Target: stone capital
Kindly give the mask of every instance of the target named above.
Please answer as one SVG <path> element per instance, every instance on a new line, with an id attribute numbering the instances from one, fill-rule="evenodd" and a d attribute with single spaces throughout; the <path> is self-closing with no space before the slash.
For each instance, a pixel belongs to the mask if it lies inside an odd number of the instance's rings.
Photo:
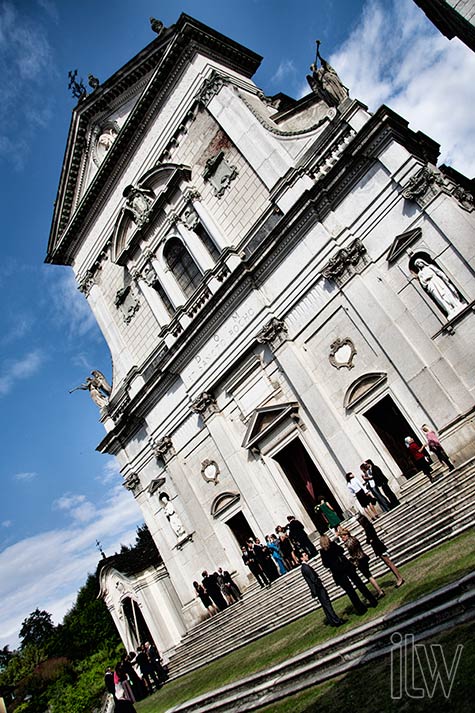
<path id="1" fill-rule="evenodd" d="M 87 298 L 93 286 L 97 284 L 96 282 L 94 273 L 89 269 L 82 277 L 78 279 L 78 287 L 79 291 L 83 293 Z"/>
<path id="2" fill-rule="evenodd" d="M 140 479 L 137 473 L 132 472 L 124 479 L 123 485 L 127 490 L 132 491 L 136 495 L 136 491 L 140 485 Z"/>
<path id="3" fill-rule="evenodd" d="M 357 238 L 346 247 L 339 250 L 328 262 L 322 271 L 323 276 L 327 279 L 340 284 L 344 278 L 349 276 L 355 272 L 358 264 L 364 260 L 366 249 L 363 243 Z"/>
<path id="4" fill-rule="evenodd" d="M 196 97 L 197 101 L 206 106 L 209 104 L 212 99 L 221 89 L 224 85 L 228 83 L 225 78 L 215 72 L 213 72 L 208 79 L 206 79 Z"/>
<path id="5" fill-rule="evenodd" d="M 276 345 L 284 340 L 288 330 L 284 320 L 273 317 L 258 333 L 256 336 L 257 341 L 262 344 L 268 343 Z"/>
<path id="6" fill-rule="evenodd" d="M 212 394 L 206 392 L 202 392 L 197 398 L 193 400 L 190 406 L 191 411 L 205 417 L 211 413 L 217 410 L 216 401 Z"/>
<path id="7" fill-rule="evenodd" d="M 149 438 L 149 444 L 156 458 L 161 459 L 164 463 L 175 454 L 172 440 L 170 436 L 165 436 L 159 439 L 153 438 Z"/>

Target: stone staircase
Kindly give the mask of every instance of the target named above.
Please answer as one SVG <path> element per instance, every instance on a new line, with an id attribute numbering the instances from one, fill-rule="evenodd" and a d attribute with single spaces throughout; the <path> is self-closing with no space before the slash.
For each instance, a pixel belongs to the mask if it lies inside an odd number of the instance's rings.
<path id="1" fill-rule="evenodd" d="M 400 506 L 388 513 L 380 515 L 375 525 L 379 535 L 384 541 L 394 562 L 401 565 L 475 525 L 475 487 L 472 481 L 475 474 L 475 459 L 470 459 L 449 474 L 443 469 L 434 470 L 434 483 L 419 473 L 401 487 Z M 206 664 L 316 609 L 306 584 L 297 568 L 281 577 L 264 591 L 254 584 L 247 589 L 242 600 L 215 616 L 206 620 L 187 632 L 169 662 L 170 679 L 175 678 Z M 342 591 L 336 587 L 330 574 L 321 564 L 319 555 L 312 562 L 329 592 L 331 598 L 342 596 Z M 388 575 L 388 568 L 377 558 L 371 557 L 371 569 L 375 576 Z M 365 544 L 365 536 L 356 520 L 352 518 L 343 524 Z M 364 548 L 370 555 L 371 548 Z"/>
<path id="2" fill-rule="evenodd" d="M 175 706 L 167 713 L 241 713 L 256 710 L 315 685 L 346 674 L 364 665 L 392 655 L 395 649 L 395 642 L 403 641 L 404 635 L 411 635 L 414 641 L 419 642 L 448 631 L 459 625 L 472 623 L 475 619 L 475 571 L 466 576 L 396 609 L 352 628 L 343 634 L 337 635 L 307 650 L 276 665 L 232 682 Z"/>

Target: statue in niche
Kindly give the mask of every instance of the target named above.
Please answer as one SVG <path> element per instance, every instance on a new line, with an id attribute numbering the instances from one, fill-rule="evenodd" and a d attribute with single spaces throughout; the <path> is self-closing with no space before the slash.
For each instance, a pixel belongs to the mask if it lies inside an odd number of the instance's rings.
<path id="1" fill-rule="evenodd" d="M 186 532 L 183 526 L 179 517 L 176 512 L 172 503 L 167 493 L 163 492 L 159 495 L 159 500 L 162 505 L 166 517 L 169 522 L 171 527 L 177 538 L 181 539 L 186 536 Z"/>
<path id="2" fill-rule="evenodd" d="M 312 75 L 307 75 L 307 80 L 312 91 L 323 99 L 329 106 L 338 106 L 349 94 L 348 89 L 344 86 L 335 70 L 319 53 L 320 40 L 316 40 L 317 45 L 315 63 L 311 65 Z M 317 66 L 320 60 L 320 67 Z"/>
<path id="3" fill-rule="evenodd" d="M 110 126 L 101 132 L 97 140 L 97 152 L 99 157 L 103 157 L 110 149 L 117 135 L 117 131 L 114 127 Z"/>
<path id="4" fill-rule="evenodd" d="M 417 277 L 422 287 L 432 298 L 446 315 L 448 319 L 451 319 L 467 305 L 457 290 L 445 273 L 433 263 L 429 263 L 421 257 L 414 260 L 414 267 L 417 271 Z"/>
<path id="5" fill-rule="evenodd" d="M 102 408 L 108 404 L 110 394 L 112 389 L 102 372 L 93 369 L 90 376 L 87 377 L 84 383 L 69 391 L 70 394 L 77 390 L 88 390 L 91 398 L 96 405 Z"/>

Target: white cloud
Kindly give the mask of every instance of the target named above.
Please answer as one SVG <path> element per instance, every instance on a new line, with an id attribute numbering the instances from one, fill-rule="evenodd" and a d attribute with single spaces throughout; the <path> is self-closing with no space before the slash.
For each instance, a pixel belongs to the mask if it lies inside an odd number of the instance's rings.
<path id="1" fill-rule="evenodd" d="M 5 520 L 1 522 L 1 526 L 5 528 L 7 528 L 11 527 L 13 523 L 12 522 L 11 520 Z"/>
<path id="2" fill-rule="evenodd" d="M 292 59 L 283 59 L 280 63 L 276 71 L 270 80 L 274 83 L 281 83 L 285 79 L 287 79 L 296 75 L 296 67 Z"/>
<path id="3" fill-rule="evenodd" d="M 78 337 L 82 338 L 89 334 L 99 337 L 99 331 L 96 321 L 87 301 L 83 294 L 78 290 L 72 270 L 67 268 L 62 271 L 56 267 L 53 271 L 47 268 L 44 274 L 48 283 L 48 289 L 52 299 L 49 303 L 52 310 L 52 316 L 55 324 L 65 330 L 70 338 Z"/>
<path id="4" fill-rule="evenodd" d="M 109 555 L 120 549 L 121 543 L 128 544 L 135 540 L 136 526 L 142 522 L 141 514 L 135 501 L 121 485 L 111 490 L 106 502 L 95 510 L 94 520 L 86 523 L 81 522 L 62 530 L 52 530 L 20 541 L 8 547 L 0 553 L 0 600 L 2 604 L 0 611 L 0 646 L 8 644 L 13 648 L 18 644 L 17 637 L 23 619 L 37 608 L 48 610 L 56 623 L 60 621 L 75 599 L 78 590 L 85 582 L 88 573 L 95 571 L 99 557 L 96 547 L 96 540 L 100 540 L 105 551 Z M 63 505 L 78 506 L 88 501 L 81 496 L 64 496 Z"/>
<path id="5" fill-rule="evenodd" d="M 106 485 L 113 483 L 117 483 L 119 477 L 121 477 L 119 464 L 116 459 L 109 459 L 103 467 L 102 472 L 96 479 L 100 482 Z"/>
<path id="6" fill-rule="evenodd" d="M 0 338 L 0 343 L 4 346 L 11 344 L 11 343 L 21 339 L 30 331 L 33 324 L 32 320 L 29 316 L 23 315 L 17 315 L 10 320 L 14 324 L 9 328 L 5 325 L 5 332 Z"/>
<path id="7" fill-rule="evenodd" d="M 0 373 L 0 397 L 9 393 L 14 387 L 17 382 L 29 378 L 38 372 L 45 360 L 43 353 L 39 350 L 33 350 L 25 356 L 16 360 L 6 360 L 2 366 Z"/>
<path id="8" fill-rule="evenodd" d="M 19 481 L 30 481 L 37 477 L 38 474 L 35 472 L 19 472 L 14 475 L 14 478 Z"/>
<path id="9" fill-rule="evenodd" d="M 349 87 L 351 96 L 359 98 L 373 110 L 384 103 L 408 120 L 412 129 L 423 131 L 441 144 L 441 162 L 451 163 L 458 170 L 471 176 L 475 173 L 475 144 L 473 140 L 472 107 L 475 103 L 475 54 L 457 40 L 449 41 L 436 30 L 412 0 L 394 0 L 387 2 L 368 0 L 359 23 L 339 50 L 328 59 L 336 69 L 345 85 Z"/>
<path id="10" fill-rule="evenodd" d="M 38 127 L 45 126 L 52 116 L 52 100 L 47 89 L 49 80 L 56 72 L 51 48 L 44 25 L 35 15 L 32 7 L 20 14 L 13 3 L 3 1 L 0 5 L 0 73 L 2 77 L 0 88 L 0 157 L 9 160 L 18 169 L 22 168 Z M 18 132 L 19 122 L 22 130 Z"/>
<path id="11" fill-rule="evenodd" d="M 96 507 L 87 499 L 85 495 L 80 495 L 66 494 L 53 502 L 53 509 L 66 511 L 76 522 L 86 522 L 92 520 L 96 515 Z"/>

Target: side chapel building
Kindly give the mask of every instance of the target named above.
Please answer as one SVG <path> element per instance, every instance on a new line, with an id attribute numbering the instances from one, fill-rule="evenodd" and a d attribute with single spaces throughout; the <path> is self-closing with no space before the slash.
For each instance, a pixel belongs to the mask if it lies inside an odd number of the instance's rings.
<path id="1" fill-rule="evenodd" d="M 70 265 L 110 347 L 113 365 L 111 394 L 95 393 L 106 435 L 97 448 L 118 458 L 125 486 L 138 502 L 164 563 L 130 579 L 110 566 L 102 570 L 102 592 L 127 648 L 148 632 L 162 651 L 169 652 L 204 612 L 191 587 L 204 568 L 233 570 L 241 586 L 248 581 L 239 546 L 251 535 L 262 538 L 293 513 L 311 532 L 321 527 L 314 511 L 317 496 L 324 495 L 340 513 L 355 508 L 343 476 L 369 457 L 384 468 L 394 489 L 414 472 L 403 441 L 408 434 L 420 439 L 420 425 L 430 422 L 459 461 L 474 454 L 475 212 L 471 181 L 448 166 L 436 166 L 440 146 L 384 105 L 373 114 L 347 91 L 324 59 L 309 78 L 311 93 L 297 101 L 283 94 L 268 97 L 251 81 L 262 57 L 184 14 L 168 29 L 155 22 L 157 38 L 109 79 L 80 98 L 73 112 L 46 259 L 48 263 Z"/>

